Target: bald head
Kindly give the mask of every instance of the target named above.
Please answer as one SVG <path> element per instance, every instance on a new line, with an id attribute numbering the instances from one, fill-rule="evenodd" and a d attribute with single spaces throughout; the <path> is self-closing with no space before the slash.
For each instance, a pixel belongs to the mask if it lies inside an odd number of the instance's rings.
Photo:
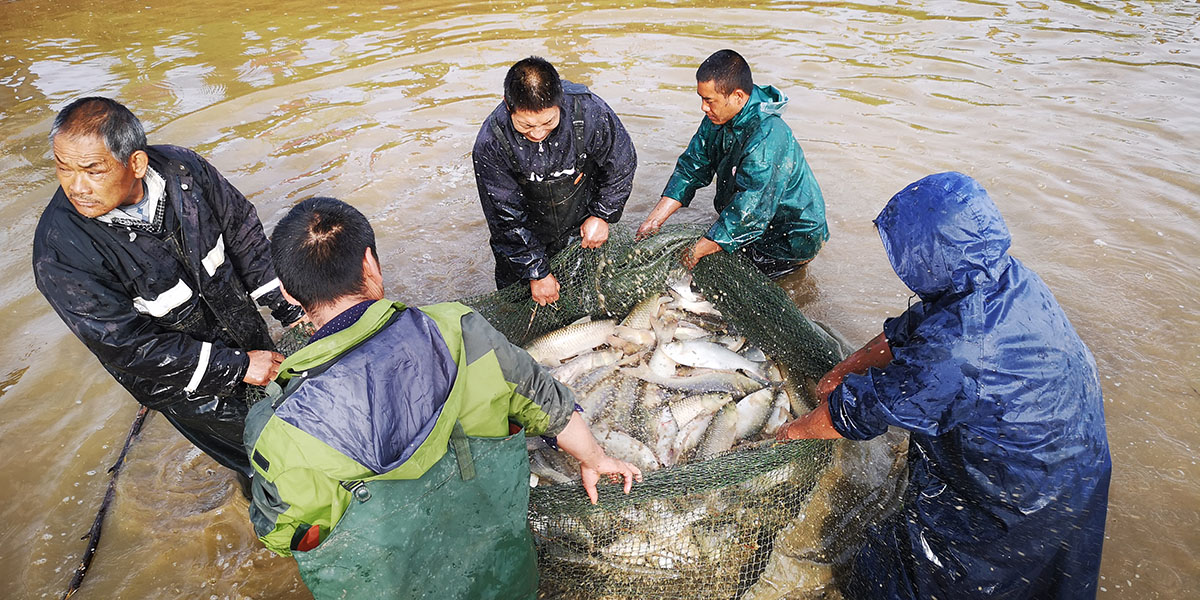
<path id="1" fill-rule="evenodd" d="M 554 67 L 547 61 L 539 57 L 532 56 L 518 62 L 509 69 L 504 82 L 504 92 L 505 102 L 511 112 L 523 111 L 538 112 L 557 106 L 562 100 L 563 91 L 560 77 Z"/>

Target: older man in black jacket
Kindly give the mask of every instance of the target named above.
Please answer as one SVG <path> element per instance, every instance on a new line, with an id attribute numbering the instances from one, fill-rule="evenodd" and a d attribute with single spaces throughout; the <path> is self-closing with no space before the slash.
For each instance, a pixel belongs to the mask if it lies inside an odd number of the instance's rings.
<path id="1" fill-rule="evenodd" d="M 537 56 L 523 59 L 510 68 L 504 82 L 504 101 L 484 120 L 473 149 L 474 169 L 482 207 L 491 232 L 491 247 L 495 257 L 497 288 L 528 280 L 533 299 L 543 305 L 558 299 L 560 285 L 548 266 L 551 258 L 575 238 L 581 238 L 583 248 L 597 248 L 607 241 L 609 225 L 618 221 L 630 194 L 636 166 L 636 154 L 629 135 L 611 107 L 584 86 L 561 80 L 553 65 Z"/>
<path id="2" fill-rule="evenodd" d="M 267 307 L 282 324 L 292 324 L 304 313 L 282 296 L 256 209 L 205 160 L 190 150 L 172 146 L 148 146 L 142 125 L 127 108 L 108 98 L 92 97 L 75 100 L 57 115 L 50 133 L 60 187 L 41 216 L 34 236 L 33 269 L 37 286 L 64 322 L 138 402 L 162 413 L 181 434 L 221 464 L 247 477 L 253 474 L 241 444 L 247 405 L 247 384 L 264 385 L 273 379 L 283 358 L 277 352 L 254 302 Z"/>

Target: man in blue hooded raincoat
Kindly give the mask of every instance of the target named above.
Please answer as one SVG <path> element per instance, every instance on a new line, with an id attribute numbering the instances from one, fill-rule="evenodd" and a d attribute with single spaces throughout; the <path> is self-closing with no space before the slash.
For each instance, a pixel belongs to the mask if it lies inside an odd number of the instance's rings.
<path id="1" fill-rule="evenodd" d="M 1096 592 L 1111 470 L 1100 388 L 1094 360 L 1041 278 L 1008 253 L 1011 237 L 997 208 L 975 180 L 955 172 L 925 177 L 894 196 L 875 221 L 887 255 L 898 276 L 921 299 L 899 317 L 885 320 L 883 333 L 829 372 L 818 385 L 818 397 L 825 399 L 814 411 L 780 429 L 779 438 L 874 438 L 893 426 L 910 431 L 908 486 L 902 508 L 874 530 L 857 556 L 845 584 L 848 598 L 923 598 L 960 599 L 1093 598 Z"/>
<path id="2" fill-rule="evenodd" d="M 679 159 L 660 200 L 638 229 L 639 238 L 655 232 L 677 209 L 689 205 L 697 190 L 717 179 L 714 205 L 719 217 L 683 260 L 690 269 L 703 257 L 721 250 L 745 255 L 763 272 L 774 279 L 797 270 L 813 258 L 829 236 L 822 193 L 789 126 L 780 116 L 789 99 L 773 86 L 755 86 L 748 63 L 737 53 L 728 49 L 715 52 L 696 70 L 697 90 L 706 117 Z"/>

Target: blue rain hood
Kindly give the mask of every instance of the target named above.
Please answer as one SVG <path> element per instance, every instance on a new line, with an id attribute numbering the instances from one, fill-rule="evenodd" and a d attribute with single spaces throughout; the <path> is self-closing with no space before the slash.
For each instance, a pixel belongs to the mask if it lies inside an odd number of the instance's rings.
<path id="1" fill-rule="evenodd" d="M 908 487 L 903 508 L 869 535 L 847 582 L 848 598 L 1095 598 L 1111 469 L 1098 376 L 1094 360 L 1041 278 L 1007 253 L 1011 238 L 995 204 L 974 180 L 957 172 L 925 177 L 894 196 L 875 220 L 887 255 L 898 276 L 921 298 L 899 317 L 886 320 L 883 330 L 894 358 L 886 367 L 847 377 L 828 399 L 834 426 L 845 438 L 861 440 L 879 436 L 891 425 L 910 432 Z"/>
<path id="2" fill-rule="evenodd" d="M 925 301 L 946 292 L 963 293 L 995 281 L 1009 266 L 1011 260 L 1007 253 L 1011 240 L 1009 232 L 995 205 L 980 186 L 972 178 L 956 173 L 946 173 L 927 177 L 911 185 L 893 197 L 874 222 L 877 227 L 890 263 L 901 280 Z"/>

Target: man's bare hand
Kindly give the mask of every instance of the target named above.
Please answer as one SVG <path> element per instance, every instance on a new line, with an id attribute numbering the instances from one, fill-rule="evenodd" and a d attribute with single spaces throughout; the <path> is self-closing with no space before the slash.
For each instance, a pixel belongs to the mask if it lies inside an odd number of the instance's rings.
<path id="1" fill-rule="evenodd" d="M 538 305 L 542 306 L 557 301 L 559 297 L 560 286 L 556 278 L 551 274 L 544 278 L 539 280 L 530 280 L 530 287 L 532 298 Z"/>
<path id="2" fill-rule="evenodd" d="M 720 245 L 713 241 L 705 237 L 701 237 L 693 246 L 686 250 L 681 258 L 681 262 L 687 269 L 693 269 L 701 258 L 719 251 L 722 249 Z"/>
<path id="3" fill-rule="evenodd" d="M 251 385 L 264 386 L 274 380 L 278 373 L 280 365 L 284 361 L 284 356 L 277 352 L 262 350 L 247 351 L 250 363 L 243 381 Z"/>
<path id="4" fill-rule="evenodd" d="M 635 241 L 641 241 L 650 237 L 657 233 L 663 223 L 648 217 L 639 227 L 635 235 Z"/>
<path id="5" fill-rule="evenodd" d="M 607 240 L 609 235 L 609 224 L 599 217 L 591 216 L 586 219 L 582 224 L 580 228 L 582 239 L 581 246 L 584 248 L 598 248 L 604 244 Z"/>
<path id="6" fill-rule="evenodd" d="M 662 196 L 659 202 L 639 227 L 635 235 L 635 240 L 640 241 L 654 235 L 671 215 L 680 208 L 682 207 L 682 203 L 666 196 Z"/>
<path id="7" fill-rule="evenodd" d="M 623 489 L 625 494 L 629 494 L 634 481 L 642 482 L 642 474 L 639 468 L 634 465 L 613 458 L 603 454 L 594 465 L 581 464 L 582 483 L 589 499 L 592 504 L 598 504 L 598 494 L 596 485 L 601 475 L 607 475 L 613 483 L 623 480 Z"/>

